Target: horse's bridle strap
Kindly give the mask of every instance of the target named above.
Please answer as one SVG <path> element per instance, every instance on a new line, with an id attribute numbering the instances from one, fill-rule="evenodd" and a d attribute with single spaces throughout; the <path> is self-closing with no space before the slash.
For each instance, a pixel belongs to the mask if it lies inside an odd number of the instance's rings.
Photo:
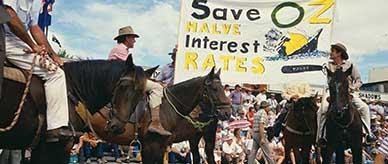
<path id="1" fill-rule="evenodd" d="M 208 120 L 210 121 L 204 122 L 193 120 L 190 116 L 186 116 L 179 112 L 175 105 L 173 104 L 168 95 L 167 90 L 169 89 L 165 88 L 163 90 L 163 94 L 167 101 L 178 115 L 185 119 L 191 124 L 192 124 L 194 128 L 201 130 L 205 127 L 209 125 L 213 120 L 213 119 Z"/>
<path id="2" fill-rule="evenodd" d="M 305 136 L 314 134 L 310 131 L 304 132 L 296 130 L 288 126 L 284 127 L 286 128 L 286 130 L 290 131 L 290 132 L 295 134 Z"/>

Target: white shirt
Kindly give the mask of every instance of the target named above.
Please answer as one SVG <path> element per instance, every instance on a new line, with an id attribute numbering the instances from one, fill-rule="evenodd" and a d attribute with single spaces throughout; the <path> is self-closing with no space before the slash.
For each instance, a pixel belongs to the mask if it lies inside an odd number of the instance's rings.
<path id="1" fill-rule="evenodd" d="M 235 143 L 235 142 L 234 140 L 230 146 L 227 142 L 228 141 L 225 141 L 222 146 L 222 149 L 224 153 L 229 154 L 236 153 L 240 153 L 242 152 L 242 148 Z"/>
<path id="2" fill-rule="evenodd" d="M 40 4 L 41 0 L 3 0 L 4 4 L 7 6 L 11 7 L 17 14 L 19 18 L 22 22 L 24 26 L 27 31 L 33 26 L 38 24 L 38 18 L 41 5 Z M 11 32 L 8 26 L 9 25 L 5 25 L 6 43 L 6 52 L 8 52 L 13 49 L 19 49 L 22 54 L 23 52 L 24 54 L 23 49 L 29 47 L 24 42 Z"/>
<path id="3" fill-rule="evenodd" d="M 256 97 L 256 99 L 259 105 L 262 101 L 266 101 L 267 99 L 267 98 L 266 94 L 259 93 Z"/>
<path id="4" fill-rule="evenodd" d="M 173 85 L 174 79 L 174 65 L 171 63 L 168 64 L 162 67 L 160 74 L 157 76 L 156 80 L 165 83 L 170 86 L 171 85 Z"/>
<path id="5" fill-rule="evenodd" d="M 277 107 L 278 103 L 276 99 L 272 99 L 270 98 L 266 101 L 270 104 L 270 108 L 273 109 L 275 109 Z"/>

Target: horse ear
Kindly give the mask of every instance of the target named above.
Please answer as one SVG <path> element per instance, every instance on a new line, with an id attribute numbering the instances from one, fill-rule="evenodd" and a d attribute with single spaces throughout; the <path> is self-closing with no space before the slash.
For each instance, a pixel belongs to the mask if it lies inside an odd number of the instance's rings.
<path id="1" fill-rule="evenodd" d="M 158 64 L 158 66 L 148 69 L 145 71 L 147 78 L 150 78 L 157 69 L 159 66 Z"/>
<path id="2" fill-rule="evenodd" d="M 127 58 L 125 63 L 126 65 L 129 70 L 134 70 L 135 66 L 133 62 L 132 54 L 130 54 Z"/>
<path id="3" fill-rule="evenodd" d="M 219 69 L 218 70 L 216 74 L 218 77 L 220 76 L 221 72 L 221 68 Z"/>
<path id="4" fill-rule="evenodd" d="M 207 76 L 211 78 L 213 78 L 215 74 L 214 71 L 215 73 L 215 67 L 213 67 Z"/>
<path id="5" fill-rule="evenodd" d="M 319 96 L 317 91 L 314 97 L 314 101 L 317 102 L 318 102 L 318 96 Z"/>
<path id="6" fill-rule="evenodd" d="M 335 74 L 327 67 L 325 67 L 327 74 L 330 78 L 331 77 Z"/>
<path id="7" fill-rule="evenodd" d="M 353 63 L 345 72 L 346 77 L 347 76 L 350 76 L 352 74 L 353 70 Z"/>

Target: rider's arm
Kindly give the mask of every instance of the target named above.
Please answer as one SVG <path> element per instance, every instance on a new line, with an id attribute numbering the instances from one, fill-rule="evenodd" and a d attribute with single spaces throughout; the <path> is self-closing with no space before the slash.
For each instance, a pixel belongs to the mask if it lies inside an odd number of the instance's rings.
<path id="1" fill-rule="evenodd" d="M 8 14 L 10 15 L 11 19 L 7 24 L 12 33 L 13 33 L 29 46 L 33 50 L 37 48 L 37 44 L 35 44 L 25 28 L 23 24 L 17 15 L 17 14 L 11 7 L 7 6 L 5 6 L 5 8 Z"/>
<path id="2" fill-rule="evenodd" d="M 360 73 L 356 65 L 353 64 L 353 68 L 351 76 L 352 76 L 353 82 L 353 88 L 350 89 L 356 90 L 360 90 L 358 89 L 362 86 L 362 82 Z"/>
<path id="3" fill-rule="evenodd" d="M 39 26 L 36 24 L 37 25 L 32 25 L 30 28 L 30 32 L 32 35 L 34 39 L 39 45 L 44 46 L 45 46 L 45 47 L 49 52 L 54 53 L 55 53 L 55 52 L 50 45 L 45 35 Z"/>

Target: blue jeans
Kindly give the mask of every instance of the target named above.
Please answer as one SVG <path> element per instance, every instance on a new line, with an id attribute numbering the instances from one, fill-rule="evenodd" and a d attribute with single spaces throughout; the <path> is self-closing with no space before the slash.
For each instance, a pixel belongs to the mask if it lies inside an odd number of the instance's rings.
<path id="1" fill-rule="evenodd" d="M 120 158 L 120 153 L 118 147 L 118 145 L 116 144 L 111 144 L 99 143 L 97 146 L 97 150 L 96 154 L 97 158 L 102 158 L 104 155 L 104 150 L 108 150 L 110 153 L 113 148 L 113 150 L 112 154 L 115 158 L 116 159 Z"/>
<path id="2" fill-rule="evenodd" d="M 242 107 L 240 104 L 232 104 L 233 114 L 235 116 L 237 116 L 238 112 Z"/>

